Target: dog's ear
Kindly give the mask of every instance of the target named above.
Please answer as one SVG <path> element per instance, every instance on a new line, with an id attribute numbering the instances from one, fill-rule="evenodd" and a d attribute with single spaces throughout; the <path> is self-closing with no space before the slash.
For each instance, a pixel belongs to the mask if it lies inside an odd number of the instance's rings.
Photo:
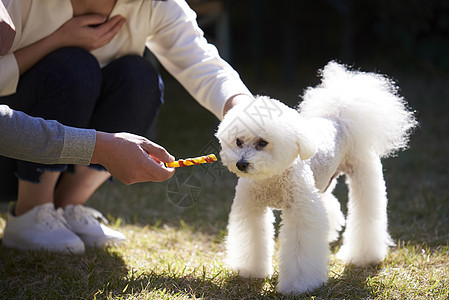
<path id="1" fill-rule="evenodd" d="M 316 150 L 316 145 L 313 139 L 309 134 L 305 132 L 304 128 L 297 128 L 297 137 L 296 142 L 298 149 L 298 153 L 301 159 L 302 160 L 306 160 L 313 157 L 315 155 L 317 148 Z"/>

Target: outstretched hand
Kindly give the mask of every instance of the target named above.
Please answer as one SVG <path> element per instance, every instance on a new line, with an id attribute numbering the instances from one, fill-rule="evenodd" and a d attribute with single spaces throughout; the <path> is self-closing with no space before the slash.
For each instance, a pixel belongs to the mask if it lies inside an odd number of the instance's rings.
<path id="1" fill-rule="evenodd" d="M 97 139 L 91 163 L 97 163 L 102 165 L 116 178 L 127 185 L 139 182 L 144 182 L 148 181 L 161 182 L 166 180 L 173 176 L 175 171 L 174 168 L 167 168 L 164 163 L 174 161 L 174 157 L 158 144 L 154 143 L 143 137 L 127 133 L 114 133 L 116 134 L 101 132 L 97 131 Z"/>

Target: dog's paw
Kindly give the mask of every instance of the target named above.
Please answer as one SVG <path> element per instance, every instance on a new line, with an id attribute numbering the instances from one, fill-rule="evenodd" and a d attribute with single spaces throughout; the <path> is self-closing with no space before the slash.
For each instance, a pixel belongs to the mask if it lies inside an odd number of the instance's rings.
<path id="1" fill-rule="evenodd" d="M 250 269 L 246 268 L 233 268 L 234 270 L 238 272 L 240 276 L 248 278 L 265 278 L 271 276 L 273 273 L 273 268 L 271 267 L 262 267 L 258 268 L 254 268 Z"/>
<path id="2" fill-rule="evenodd" d="M 337 258 L 343 261 L 347 264 L 353 264 L 358 266 L 362 266 L 370 264 L 374 264 L 378 263 L 383 260 L 386 256 L 389 248 L 375 248 L 356 251 L 358 249 L 355 247 L 348 247 L 347 245 L 343 245 L 340 249 L 337 254 Z"/>
<path id="3" fill-rule="evenodd" d="M 304 293 L 308 292 L 312 292 L 326 283 L 327 279 L 325 280 L 310 280 L 312 281 L 303 280 L 296 278 L 295 278 L 291 280 L 284 280 L 279 282 L 277 286 L 277 291 L 280 293 L 287 295 L 295 295 Z"/>

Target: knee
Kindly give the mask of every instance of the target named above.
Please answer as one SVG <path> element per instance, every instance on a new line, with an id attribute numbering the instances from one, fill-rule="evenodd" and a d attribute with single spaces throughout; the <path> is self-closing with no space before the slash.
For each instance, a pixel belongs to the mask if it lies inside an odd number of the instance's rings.
<path id="1" fill-rule="evenodd" d="M 102 75 L 99 63 L 93 55 L 87 51 L 80 48 L 71 47 L 59 49 L 53 52 L 44 58 L 40 63 L 45 65 L 47 74 L 46 78 L 47 80 L 46 84 L 52 90 L 64 89 L 64 95 L 70 95 L 79 99 L 85 98 L 98 97 L 101 90 Z"/>
<path id="2" fill-rule="evenodd" d="M 154 107 L 158 107 L 163 101 L 163 95 L 164 85 L 158 72 L 152 63 L 142 57 L 135 55 L 128 55 L 116 60 L 110 67 L 107 73 L 113 73 L 115 86 L 121 86 L 129 96 L 129 99 L 144 99 Z"/>

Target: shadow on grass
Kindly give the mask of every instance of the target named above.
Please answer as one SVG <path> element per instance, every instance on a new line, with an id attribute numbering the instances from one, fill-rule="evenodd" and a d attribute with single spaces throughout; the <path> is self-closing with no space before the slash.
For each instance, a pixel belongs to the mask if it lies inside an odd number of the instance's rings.
<path id="1" fill-rule="evenodd" d="M 99 294 L 107 295 L 121 288 L 122 279 L 128 275 L 127 266 L 120 255 L 109 248 L 101 249 L 87 249 L 85 255 L 70 255 L 60 254 L 43 251 L 20 251 L 3 247 L 0 247 L 0 295 L 4 299 L 91 299 Z"/>
<path id="2" fill-rule="evenodd" d="M 135 274 L 118 253 L 110 249 L 90 250 L 83 256 L 70 256 L 47 253 L 21 252 L 0 247 L 0 296 L 7 299 L 28 298 L 52 299 L 57 298 L 124 298 L 146 293 L 166 298 L 166 294 L 212 299 L 283 299 L 275 290 L 277 276 L 264 280 L 242 278 L 234 275 L 224 276 L 220 273 L 215 276 L 208 272 L 204 275 L 152 271 Z M 389 230 L 395 240 L 408 242 L 413 245 L 430 245 L 431 250 L 449 242 L 449 196 L 446 186 L 449 178 L 447 152 L 449 148 L 448 135 L 447 101 L 448 97 L 447 80 L 436 87 L 433 81 L 431 87 L 420 82 L 403 85 L 406 98 L 415 98 L 412 105 L 419 113 L 420 129 L 411 137 L 411 149 L 399 154 L 397 158 L 385 160 L 384 165 L 389 197 Z M 228 214 L 232 201 L 236 179 L 227 173 L 219 174 L 216 181 L 200 172 L 197 177 L 203 185 L 201 197 L 191 205 L 183 196 L 189 194 L 198 183 L 187 185 L 181 193 L 171 193 L 172 199 L 167 198 L 167 191 L 176 191 L 168 183 L 158 184 L 149 183 L 126 187 L 119 184 L 106 184 L 88 204 L 112 216 L 112 220 L 122 219 L 126 223 L 143 225 L 168 224 L 180 227 L 187 226 L 194 232 L 199 231 L 218 236 L 226 227 Z M 214 143 L 213 137 L 216 121 L 205 113 L 185 113 L 185 101 L 173 102 L 161 111 L 164 122 L 158 122 L 155 141 L 163 145 L 179 158 L 205 154 Z M 346 266 L 344 271 L 333 274 L 325 286 L 310 294 L 305 294 L 302 298 L 333 299 L 375 298 L 377 293 L 385 287 L 382 282 L 370 283 L 385 265 L 363 267 Z M 347 192 L 343 187 L 340 192 L 344 201 Z M 202 171 L 197 168 L 191 170 Z"/>
<path id="3" fill-rule="evenodd" d="M 376 295 L 375 291 L 367 283 L 368 279 L 371 278 L 376 277 L 378 273 L 382 270 L 383 264 L 375 264 L 361 267 L 353 265 L 346 265 L 344 271 L 340 274 L 334 274 L 316 296 L 320 298 L 329 299 L 373 299 Z"/>
<path id="4" fill-rule="evenodd" d="M 382 269 L 382 265 L 375 265 L 364 267 L 346 266 L 344 271 L 340 274 L 334 274 L 325 285 L 312 293 L 308 293 L 298 296 L 284 296 L 276 293 L 277 273 L 272 278 L 262 279 L 253 279 L 243 278 L 224 269 L 213 272 L 199 268 L 190 273 L 184 274 L 183 270 L 174 272 L 169 269 L 158 271 L 154 270 L 137 272 L 129 269 L 122 257 L 114 248 L 96 249 L 88 249 L 84 255 L 65 255 L 46 252 L 28 251 L 24 252 L 6 248 L 0 246 L 0 294 L 7 299 L 21 299 L 25 298 L 54 299 L 59 298 L 96 299 L 129 297 L 134 295 L 147 296 L 156 300 L 159 296 L 165 298 L 169 295 L 181 297 L 194 297 L 204 299 L 309 299 L 314 297 L 318 299 L 352 299 L 350 295 L 357 295 L 357 298 L 375 298 L 375 292 L 367 283 L 367 279 L 374 276 Z"/>
<path id="5" fill-rule="evenodd" d="M 222 275 L 221 271 L 212 276 L 208 275 L 203 276 L 196 274 L 180 275 L 154 272 L 147 275 L 141 275 L 137 278 L 124 280 L 121 285 L 127 286 L 127 290 L 122 293 L 115 294 L 115 296 L 124 296 L 129 295 L 130 290 L 139 294 L 147 292 L 154 296 L 159 293 L 164 296 L 168 294 L 181 297 L 185 296 L 206 299 L 312 299 L 360 299 L 360 297 L 367 299 L 375 298 L 375 292 L 366 283 L 368 278 L 376 275 L 380 271 L 380 266 L 358 267 L 352 266 L 348 266 L 343 274 L 329 279 L 327 283 L 322 287 L 311 293 L 306 293 L 299 295 L 283 295 L 276 292 L 277 273 L 272 278 L 262 279 L 258 279 L 244 278 L 237 275 Z"/>
<path id="6" fill-rule="evenodd" d="M 142 276 L 137 280 L 133 281 L 133 285 L 128 287 L 128 289 L 132 288 L 136 292 L 143 292 L 141 288 L 145 289 L 154 296 L 160 292 L 163 295 L 170 295 L 182 297 L 185 296 L 206 299 L 278 299 L 273 292 L 273 296 L 262 296 L 261 291 L 265 281 L 261 279 L 250 280 L 232 276 L 225 281 L 215 282 L 214 278 L 203 278 L 197 275 L 189 275 L 179 276 L 171 274 L 163 274 L 153 273 L 146 276 Z M 125 293 L 120 296 L 128 295 Z"/>

